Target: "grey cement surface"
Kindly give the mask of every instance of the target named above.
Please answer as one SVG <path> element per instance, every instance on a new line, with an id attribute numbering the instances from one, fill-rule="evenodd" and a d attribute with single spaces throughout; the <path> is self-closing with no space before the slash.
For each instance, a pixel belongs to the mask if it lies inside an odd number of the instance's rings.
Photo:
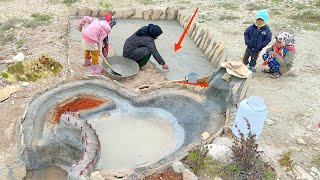
<path id="1" fill-rule="evenodd" d="M 109 36 L 110 48 L 115 50 L 116 54 L 122 56 L 122 50 L 125 40 L 138 30 L 140 27 L 145 26 L 151 23 L 159 25 L 163 29 L 163 34 L 156 41 L 157 48 L 159 52 L 170 67 L 170 71 L 164 70 L 152 57 L 151 60 L 168 80 L 183 80 L 186 75 L 191 72 L 195 72 L 199 74 L 199 78 L 200 77 L 211 75 L 214 70 L 214 68 L 207 60 L 206 56 L 195 45 L 190 37 L 186 35 L 181 45 L 183 48 L 176 52 L 174 52 L 174 43 L 178 42 L 178 41 L 184 30 L 177 21 L 167 20 L 151 20 L 129 19 L 119 19 L 117 24 L 112 30 Z M 77 41 L 81 41 L 81 34 L 76 30 L 75 25 L 80 21 L 81 17 L 70 17 L 70 36 L 71 40 Z"/>

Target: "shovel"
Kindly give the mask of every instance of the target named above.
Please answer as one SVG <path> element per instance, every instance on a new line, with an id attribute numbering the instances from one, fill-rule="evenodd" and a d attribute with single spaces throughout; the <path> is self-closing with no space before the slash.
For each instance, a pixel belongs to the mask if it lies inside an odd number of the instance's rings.
<path id="1" fill-rule="evenodd" d="M 113 74 L 118 76 L 122 76 L 122 75 L 112 69 L 111 66 L 107 61 L 104 56 L 100 53 L 100 55 L 101 57 L 110 69 Z"/>

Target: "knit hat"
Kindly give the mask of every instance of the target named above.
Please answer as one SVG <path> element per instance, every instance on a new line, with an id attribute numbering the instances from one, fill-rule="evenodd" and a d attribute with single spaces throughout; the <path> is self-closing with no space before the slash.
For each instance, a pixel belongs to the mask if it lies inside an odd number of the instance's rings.
<path id="1" fill-rule="evenodd" d="M 263 10 L 259 10 L 256 15 L 256 20 L 259 19 L 259 18 L 264 20 L 264 25 L 267 24 L 267 23 L 269 19 L 269 14 L 267 10 L 265 9 L 261 9 Z"/>

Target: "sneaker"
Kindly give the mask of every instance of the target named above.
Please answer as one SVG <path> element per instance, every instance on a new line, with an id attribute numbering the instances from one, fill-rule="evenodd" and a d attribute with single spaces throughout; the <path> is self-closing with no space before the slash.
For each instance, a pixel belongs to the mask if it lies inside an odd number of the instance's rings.
<path id="1" fill-rule="evenodd" d="M 263 69 L 262 72 L 265 73 L 273 74 L 274 72 L 270 69 Z"/>
<path id="2" fill-rule="evenodd" d="M 272 78 L 279 78 L 280 76 L 280 74 L 276 72 L 272 74 L 271 77 Z"/>
<path id="3" fill-rule="evenodd" d="M 253 66 L 249 66 L 249 70 L 253 72 L 256 72 L 256 70 Z"/>

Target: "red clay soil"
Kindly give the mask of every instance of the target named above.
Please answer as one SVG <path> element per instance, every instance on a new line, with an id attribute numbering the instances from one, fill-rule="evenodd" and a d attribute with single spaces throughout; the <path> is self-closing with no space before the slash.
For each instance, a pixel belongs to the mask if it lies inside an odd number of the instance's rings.
<path id="1" fill-rule="evenodd" d="M 83 96 L 75 99 L 70 102 L 66 103 L 68 100 L 63 103 L 62 103 L 57 107 L 55 108 L 55 112 L 53 116 L 52 123 L 56 124 L 59 123 L 61 115 L 62 114 L 66 112 L 75 112 L 79 111 L 93 108 L 98 106 L 104 103 L 106 101 L 90 96 Z"/>
<path id="2" fill-rule="evenodd" d="M 175 173 L 173 170 L 169 169 L 166 170 L 158 174 L 154 174 L 146 177 L 142 180 L 183 180 L 182 174 Z"/>

